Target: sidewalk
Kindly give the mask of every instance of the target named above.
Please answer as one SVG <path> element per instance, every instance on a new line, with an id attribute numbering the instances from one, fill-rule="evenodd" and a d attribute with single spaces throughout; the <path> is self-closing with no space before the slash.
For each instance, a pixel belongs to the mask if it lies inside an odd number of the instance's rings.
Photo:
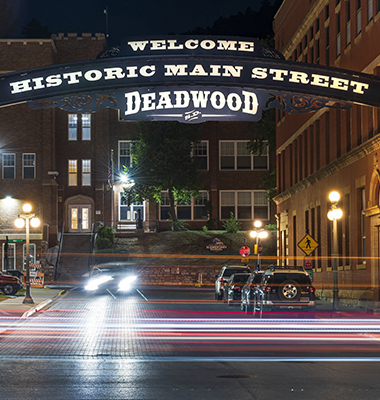
<path id="1" fill-rule="evenodd" d="M 36 312 L 40 310 L 52 302 L 54 298 L 64 295 L 67 292 L 58 287 L 56 288 L 50 288 L 47 287 L 43 288 L 31 288 L 31 296 L 35 304 L 23 304 L 23 301 L 26 295 L 16 296 L 12 296 L 11 298 L 1 301 L 0 302 L 0 317 L 28 317 L 32 315 Z"/>

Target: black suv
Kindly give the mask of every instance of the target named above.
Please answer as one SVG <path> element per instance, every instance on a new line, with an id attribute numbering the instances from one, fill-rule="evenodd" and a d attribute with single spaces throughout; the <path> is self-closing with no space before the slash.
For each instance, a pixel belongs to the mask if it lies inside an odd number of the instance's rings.
<path id="1" fill-rule="evenodd" d="M 251 272 L 248 266 L 234 266 L 224 265 L 218 275 L 215 276 L 216 279 L 215 284 L 215 299 L 218 300 L 222 300 L 224 296 L 224 291 L 226 287 L 228 279 L 235 273 L 251 273 Z"/>
<path id="2" fill-rule="evenodd" d="M 276 308 L 299 309 L 306 311 L 315 309 L 315 289 L 312 285 L 311 279 L 308 273 L 302 267 L 272 266 L 265 271 L 254 301 L 254 313 L 258 311 L 261 315 L 263 311 L 269 311 Z"/>

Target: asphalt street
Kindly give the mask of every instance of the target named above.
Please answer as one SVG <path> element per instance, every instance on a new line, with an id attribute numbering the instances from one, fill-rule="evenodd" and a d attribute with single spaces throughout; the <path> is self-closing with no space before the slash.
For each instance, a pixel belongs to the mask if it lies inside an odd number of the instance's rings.
<path id="1" fill-rule="evenodd" d="M 0 317 L 0 358 L 4 373 L 0 377 L 1 399 L 188 399 L 230 399 L 337 399 L 380 399 L 380 386 L 378 382 L 380 353 L 380 320 L 379 315 L 360 313 L 357 309 L 333 315 L 330 304 L 320 304 L 315 314 L 288 312 L 266 314 L 262 320 L 240 311 L 239 306 L 230 306 L 214 299 L 213 291 L 205 289 L 148 288 L 141 287 L 128 295 L 106 292 L 94 295 L 79 289 L 69 291 L 65 296 L 58 296 L 44 308 L 27 318 Z"/>

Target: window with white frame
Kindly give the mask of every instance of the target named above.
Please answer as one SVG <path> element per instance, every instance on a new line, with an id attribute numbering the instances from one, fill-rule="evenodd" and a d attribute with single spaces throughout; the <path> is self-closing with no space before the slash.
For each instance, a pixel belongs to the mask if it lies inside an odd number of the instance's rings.
<path id="1" fill-rule="evenodd" d="M 78 141 L 78 132 L 82 131 L 81 132 L 81 137 L 82 141 L 91 141 L 91 114 L 68 114 L 68 141 Z"/>
<path id="2" fill-rule="evenodd" d="M 91 186 L 91 160 L 87 159 L 83 159 L 82 162 L 82 186 Z"/>
<path id="3" fill-rule="evenodd" d="M 220 141 L 220 170 L 257 170 L 268 169 L 269 163 L 269 153 L 267 144 L 264 145 L 263 151 L 253 154 L 247 149 L 248 141 Z"/>
<path id="4" fill-rule="evenodd" d="M 265 220 L 269 220 L 269 205 L 268 196 L 266 191 L 220 191 L 220 219 L 225 220 L 230 219 L 231 213 L 239 220 L 253 220 L 258 219 Z"/>
<path id="5" fill-rule="evenodd" d="M 7 261 L 5 258 L 5 253 L 4 249 L 5 247 L 5 243 L 3 243 L 2 257 L 2 270 L 5 271 L 9 269 L 15 269 L 16 265 L 15 248 L 15 244 L 13 243 L 8 243 L 8 250 Z"/>
<path id="6" fill-rule="evenodd" d="M 176 203 L 176 211 L 178 220 L 207 220 L 208 216 L 207 213 L 208 191 L 200 191 L 198 196 L 191 197 L 191 199 L 187 202 Z M 170 219 L 169 217 L 170 209 L 169 196 L 167 191 L 161 192 L 160 216 L 160 220 L 166 220 Z"/>
<path id="7" fill-rule="evenodd" d="M 193 158 L 194 162 L 196 163 L 199 170 L 208 170 L 208 141 L 200 141 L 202 142 L 195 143 L 192 150 Z"/>
<path id="8" fill-rule="evenodd" d="M 122 191 L 119 195 L 119 220 L 125 222 L 123 221 L 130 222 L 134 222 L 138 219 L 139 209 L 140 211 L 142 221 L 146 220 L 145 219 L 145 202 L 143 203 L 135 203 L 128 205 L 128 203 L 123 199 L 123 195 Z"/>
<path id="9" fill-rule="evenodd" d="M 123 166 L 128 167 L 132 166 L 132 157 L 131 153 L 133 141 L 119 141 L 118 146 L 118 167 L 121 172 L 123 170 Z"/>
<path id="10" fill-rule="evenodd" d="M 91 114 L 82 114 L 82 119 L 81 117 L 82 123 L 82 141 L 90 141 L 91 139 Z"/>
<path id="11" fill-rule="evenodd" d="M 29 248 L 29 262 L 30 264 L 34 264 L 36 259 L 36 246 L 34 243 L 30 243 Z M 26 269 L 26 244 L 23 244 L 23 269 Z"/>
<path id="12" fill-rule="evenodd" d="M 71 186 L 77 186 L 77 173 L 78 175 L 77 166 L 77 160 L 68 160 L 68 185 Z"/>
<path id="13" fill-rule="evenodd" d="M 77 134 L 78 128 L 78 115 L 76 114 L 68 114 L 68 140 L 71 141 L 76 141 L 78 136 Z"/>
<path id="14" fill-rule="evenodd" d="M 23 179 L 35 179 L 35 154 L 33 153 L 23 153 Z"/>
<path id="15" fill-rule="evenodd" d="M 13 153 L 4 153 L 2 158 L 3 164 L 3 179 L 15 179 L 15 167 L 16 169 L 15 160 L 15 154 Z"/>

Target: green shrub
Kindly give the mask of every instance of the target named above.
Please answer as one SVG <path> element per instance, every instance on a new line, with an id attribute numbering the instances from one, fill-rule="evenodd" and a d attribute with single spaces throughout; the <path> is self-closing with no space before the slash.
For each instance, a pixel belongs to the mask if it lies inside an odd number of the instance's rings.
<path id="1" fill-rule="evenodd" d="M 230 214 L 230 219 L 226 221 L 223 223 L 223 227 L 226 231 L 228 233 L 236 233 L 240 230 L 241 224 L 236 218 L 232 212 Z"/>
<path id="2" fill-rule="evenodd" d="M 114 233 L 112 227 L 106 226 L 100 226 L 98 230 L 96 239 L 95 244 L 96 250 L 111 248 L 114 246 L 114 237 L 115 239 Z"/>

